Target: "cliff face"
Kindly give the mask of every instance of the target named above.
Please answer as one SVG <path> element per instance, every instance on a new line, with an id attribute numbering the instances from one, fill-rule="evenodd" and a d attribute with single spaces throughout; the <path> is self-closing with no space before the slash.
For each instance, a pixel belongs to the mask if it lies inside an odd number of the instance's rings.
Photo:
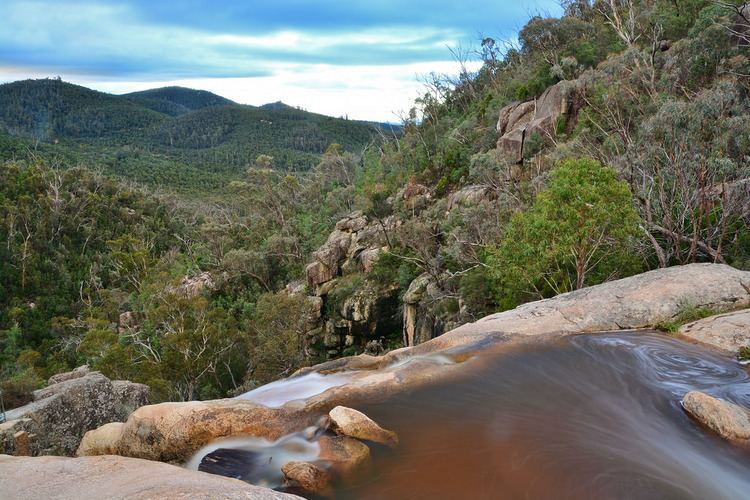
<path id="1" fill-rule="evenodd" d="M 306 284 L 292 283 L 286 288 L 292 293 L 305 293 L 311 305 L 311 313 L 307 326 L 307 333 L 310 355 L 316 357 L 337 357 L 346 352 L 355 353 L 368 349 L 375 352 L 382 350 L 383 344 L 397 332 L 401 332 L 401 320 L 399 306 L 398 287 L 392 284 L 362 279 L 371 272 L 379 255 L 387 249 L 387 232 L 393 232 L 401 222 L 393 216 L 381 221 L 371 220 L 361 212 L 355 212 L 338 222 L 326 242 L 312 256 L 312 261 L 306 267 L 305 274 Z"/>

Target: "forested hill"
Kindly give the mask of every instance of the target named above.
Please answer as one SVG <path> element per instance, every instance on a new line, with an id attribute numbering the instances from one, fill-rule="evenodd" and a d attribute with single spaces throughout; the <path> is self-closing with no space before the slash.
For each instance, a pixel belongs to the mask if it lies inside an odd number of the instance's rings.
<path id="1" fill-rule="evenodd" d="M 207 91 L 171 86 L 126 94 L 123 96 L 152 110 L 172 116 L 176 116 L 207 107 L 236 104 L 235 102 Z"/>
<path id="2" fill-rule="evenodd" d="M 55 79 L 41 79 L 21 81 L 0 85 L 0 127 L 9 134 L 47 141 L 64 138 L 102 137 L 135 130 L 162 123 L 166 117 L 130 100 L 92 90 Z"/>
<path id="3" fill-rule="evenodd" d="M 340 144 L 346 151 L 360 152 L 380 136 L 382 125 L 329 117 L 309 112 L 279 103 L 257 107 L 238 104 L 210 92 L 176 87 L 161 88 L 118 96 L 99 92 L 55 79 L 21 81 L 0 85 L 0 131 L 8 136 L 1 141 L 0 158 L 15 159 L 29 151 L 56 163 L 94 165 L 110 174 L 175 189 L 189 190 L 221 187 L 242 175 L 247 167 L 261 154 L 273 157 L 273 166 L 283 170 L 307 170 L 318 163 L 321 154 L 333 143 Z"/>

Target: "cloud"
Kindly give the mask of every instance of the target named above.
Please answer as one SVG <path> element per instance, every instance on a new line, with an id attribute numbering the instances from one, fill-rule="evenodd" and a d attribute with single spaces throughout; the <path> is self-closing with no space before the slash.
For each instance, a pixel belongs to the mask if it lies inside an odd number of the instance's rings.
<path id="1" fill-rule="evenodd" d="M 528 16 L 528 2 L 509 1 L 371 0 L 366 2 L 333 0 L 246 0 L 230 1 L 188 0 L 165 2 L 150 0 L 3 0 L 3 21 L 0 25 L 0 80 L 9 80 L 11 75 L 60 75 L 71 81 L 105 85 L 116 92 L 110 83 L 200 81 L 227 79 L 244 82 L 245 88 L 263 85 L 289 90 L 305 88 L 309 91 L 277 96 L 273 99 L 291 100 L 295 96 L 317 102 L 310 92 L 353 92 L 357 85 L 397 92 L 391 82 L 408 77 L 413 95 L 415 69 L 431 65 L 445 67 L 450 47 L 478 40 L 479 34 L 514 34 Z M 542 8 L 557 9 L 555 0 L 537 0 L 534 4 Z M 331 106 L 329 114 L 336 114 L 340 106 Z"/>

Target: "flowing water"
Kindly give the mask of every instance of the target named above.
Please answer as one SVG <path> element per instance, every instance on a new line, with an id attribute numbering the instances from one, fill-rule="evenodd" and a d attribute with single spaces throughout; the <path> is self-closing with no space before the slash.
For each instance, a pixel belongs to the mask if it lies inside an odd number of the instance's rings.
<path id="1" fill-rule="evenodd" d="M 402 441 L 397 449 L 373 448 L 372 466 L 336 487 L 336 499 L 600 499 L 607 498 L 660 499 L 726 499 L 750 498 L 750 451 L 725 442 L 698 426 L 681 409 L 680 398 L 694 388 L 750 407 L 750 381 L 744 367 L 709 350 L 657 334 L 624 332 L 566 337 L 545 345 L 527 346 L 495 356 L 480 357 L 465 379 L 400 394 L 381 403 L 357 406 L 383 426 L 397 431 Z"/>
<path id="2" fill-rule="evenodd" d="M 329 389 L 343 385 L 348 382 L 350 377 L 347 373 L 340 373 L 329 375 L 322 375 L 318 373 L 312 372 L 301 376 L 275 381 L 247 392 L 237 397 L 237 399 L 245 399 L 261 404 L 270 408 L 277 408 L 291 401 L 302 400 L 319 394 Z"/>

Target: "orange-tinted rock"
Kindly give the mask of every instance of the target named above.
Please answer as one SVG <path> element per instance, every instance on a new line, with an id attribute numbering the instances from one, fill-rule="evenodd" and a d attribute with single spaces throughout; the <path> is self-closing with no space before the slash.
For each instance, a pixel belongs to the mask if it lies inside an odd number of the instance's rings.
<path id="1" fill-rule="evenodd" d="M 727 440 L 746 442 L 750 439 L 750 413 L 744 408 L 732 403 L 718 399 L 698 391 L 691 391 L 684 396 L 682 403 L 684 410 L 696 420 Z"/>
<path id="2" fill-rule="evenodd" d="M 293 491 L 300 491 L 325 496 L 330 493 L 331 479 L 331 474 L 324 468 L 311 462 L 288 462 L 282 466 L 281 470 L 285 478 L 285 486 Z"/>
<path id="3" fill-rule="evenodd" d="M 343 406 L 337 406 L 330 411 L 329 415 L 331 422 L 331 429 L 337 433 L 346 436 L 392 447 L 396 446 L 399 442 L 397 434 L 392 431 L 384 429 L 362 412 Z"/>

